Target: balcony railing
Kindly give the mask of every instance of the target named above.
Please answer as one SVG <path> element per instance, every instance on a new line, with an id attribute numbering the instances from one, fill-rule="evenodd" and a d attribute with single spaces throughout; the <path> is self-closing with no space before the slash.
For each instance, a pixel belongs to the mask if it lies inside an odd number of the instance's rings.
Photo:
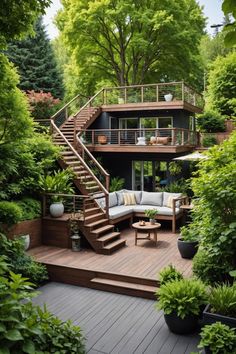
<path id="1" fill-rule="evenodd" d="M 83 140 L 86 145 L 104 145 L 106 144 L 122 146 L 127 145 L 169 145 L 175 146 L 179 145 L 186 146 L 184 145 L 196 146 L 198 142 L 197 132 L 181 128 L 164 128 L 154 129 L 141 128 L 139 129 L 110 129 L 90 130 L 86 130 L 82 132 L 81 136 Z"/>
<path id="2" fill-rule="evenodd" d="M 203 96 L 199 93 L 183 82 L 173 82 L 171 83 L 164 83 L 141 85 L 134 85 L 130 86 L 116 87 L 104 88 L 96 95 L 91 99 L 90 104 L 93 106 L 120 104 L 129 104 L 163 102 L 170 101 L 176 102 L 180 101 L 182 102 L 186 102 L 196 107 L 201 108 L 204 106 Z M 172 96 L 165 96 L 169 94 Z"/>

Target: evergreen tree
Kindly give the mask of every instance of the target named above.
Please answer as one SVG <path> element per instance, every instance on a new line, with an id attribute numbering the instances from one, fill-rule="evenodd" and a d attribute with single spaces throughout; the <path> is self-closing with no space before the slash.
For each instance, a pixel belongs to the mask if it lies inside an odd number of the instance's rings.
<path id="1" fill-rule="evenodd" d="M 23 90 L 29 90 L 51 92 L 54 97 L 62 98 L 63 94 L 63 87 L 62 78 L 58 69 L 51 44 L 47 36 L 45 28 L 42 22 L 42 18 L 39 18 L 35 25 L 35 36 L 31 36 L 21 41 L 15 41 L 9 44 L 7 54 L 9 58 L 17 67 L 20 75 L 20 82 L 19 87 Z"/>

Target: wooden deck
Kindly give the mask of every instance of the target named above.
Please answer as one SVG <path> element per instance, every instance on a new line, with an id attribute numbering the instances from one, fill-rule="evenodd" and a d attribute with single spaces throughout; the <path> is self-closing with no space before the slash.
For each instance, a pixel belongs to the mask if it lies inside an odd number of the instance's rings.
<path id="1" fill-rule="evenodd" d="M 86 352 L 89 354 L 109 353 L 133 354 L 131 353 L 139 354 L 143 353 L 150 354 L 180 354 L 196 352 L 200 337 L 196 334 L 185 336 L 172 334 L 166 326 L 162 312 L 155 309 L 155 301 L 135 298 L 128 296 L 108 293 L 100 291 L 56 283 L 49 283 L 39 289 L 42 293 L 33 301 L 42 306 L 45 302 L 49 310 L 63 320 L 71 319 L 73 323 L 80 326 L 86 338 Z"/>
<path id="2" fill-rule="evenodd" d="M 122 232 L 122 238 L 126 238 L 127 242 L 126 247 L 109 256 L 94 253 L 94 251 L 88 249 L 84 249 L 80 252 L 73 252 L 69 249 L 47 246 L 42 246 L 31 249 L 29 253 L 35 256 L 37 260 L 47 265 L 52 280 L 71 284 L 84 286 L 121 293 L 129 295 L 143 296 L 142 291 L 148 296 L 143 297 L 153 298 L 154 291 L 158 285 L 158 274 L 161 269 L 169 264 L 173 265 L 187 277 L 191 276 L 192 268 L 192 261 L 181 258 L 177 248 L 177 234 L 170 233 L 169 231 L 158 231 L 158 243 L 156 248 L 154 241 L 144 240 L 139 240 L 136 247 L 134 243 L 134 230 L 127 229 Z M 150 297 L 148 295 L 151 291 Z"/>
<path id="3" fill-rule="evenodd" d="M 93 145 L 89 145 L 88 143 L 87 148 L 92 152 L 99 152 L 120 153 L 142 153 L 155 154 L 160 153 L 165 154 L 174 153 L 172 154 L 194 151 L 195 147 L 191 145 L 183 145 L 175 146 L 169 145 L 153 146 L 149 145 L 145 146 L 132 145 L 127 144 L 127 145 L 123 144 L 123 145 L 114 144 L 98 145 L 100 144 Z"/>

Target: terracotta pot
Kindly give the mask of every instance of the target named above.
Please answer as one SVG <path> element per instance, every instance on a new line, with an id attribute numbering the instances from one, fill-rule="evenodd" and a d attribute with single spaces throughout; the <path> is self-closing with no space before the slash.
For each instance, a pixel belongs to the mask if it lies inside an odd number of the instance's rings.
<path id="1" fill-rule="evenodd" d="M 107 142 L 107 136 L 103 135 L 99 135 L 98 138 L 98 143 L 101 144 L 106 144 Z"/>

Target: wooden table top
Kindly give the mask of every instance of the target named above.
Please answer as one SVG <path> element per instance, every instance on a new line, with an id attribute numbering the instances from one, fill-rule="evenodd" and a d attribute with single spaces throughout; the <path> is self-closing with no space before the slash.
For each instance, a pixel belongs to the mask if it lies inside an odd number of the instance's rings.
<path id="1" fill-rule="evenodd" d="M 137 223 L 133 223 L 132 226 L 134 229 L 143 230 L 153 230 L 157 229 L 161 227 L 161 224 L 159 223 L 152 224 L 149 222 L 145 222 L 145 225 L 140 225 L 140 222 L 135 222 Z"/>

